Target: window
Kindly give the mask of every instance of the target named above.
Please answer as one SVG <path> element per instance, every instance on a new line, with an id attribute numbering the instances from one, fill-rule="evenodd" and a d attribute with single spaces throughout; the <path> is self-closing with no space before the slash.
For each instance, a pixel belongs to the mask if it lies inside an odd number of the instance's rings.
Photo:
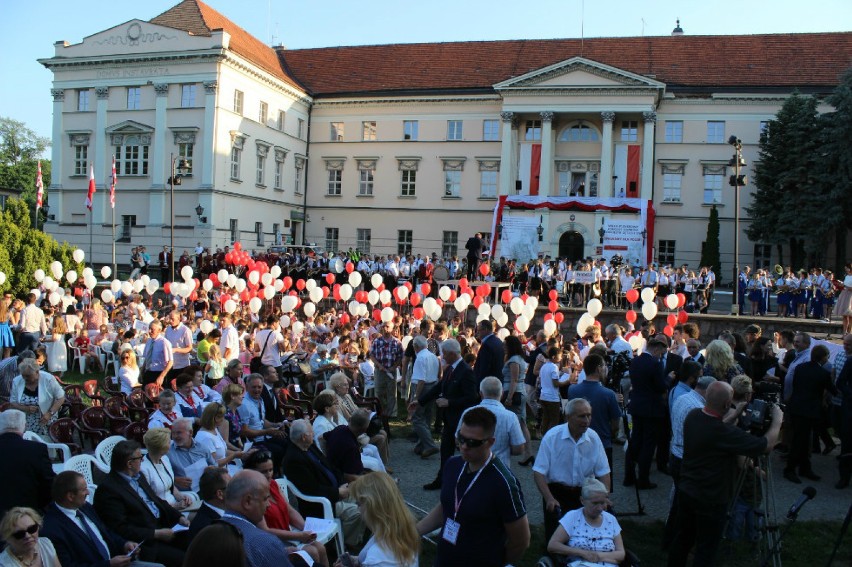
<path id="1" fill-rule="evenodd" d="M 704 204 L 722 204 L 722 191 L 724 175 L 722 174 L 704 174 Z"/>
<path id="2" fill-rule="evenodd" d="M 300 139 L 304 139 L 305 135 L 305 121 L 299 117 L 298 121 L 297 130 L 297 137 Z"/>
<path id="3" fill-rule="evenodd" d="M 185 160 L 186 164 L 187 171 L 186 175 L 192 175 L 192 169 L 193 159 L 194 143 L 178 143 L 178 163 L 181 159 Z"/>
<path id="4" fill-rule="evenodd" d="M 229 222 L 230 242 L 236 242 L 239 240 L 238 219 L 230 219 Z"/>
<path id="5" fill-rule="evenodd" d="M 460 197 L 461 173 L 463 172 L 455 170 L 456 171 L 445 171 L 445 197 Z"/>
<path id="6" fill-rule="evenodd" d="M 541 130 L 541 120 L 526 120 L 525 135 L 525 141 L 540 141 L 542 137 Z"/>
<path id="7" fill-rule="evenodd" d="M 673 266 L 675 263 L 675 258 L 676 240 L 659 240 L 658 253 L 658 264 Z"/>
<path id="8" fill-rule="evenodd" d="M 258 246 L 264 246 L 264 237 L 263 233 L 262 222 L 255 222 L 255 226 L 256 242 Z"/>
<path id="9" fill-rule="evenodd" d="M 273 188 L 279 190 L 283 190 L 284 163 L 286 155 L 285 151 L 279 149 L 275 149 L 275 155 L 274 182 Z"/>
<path id="10" fill-rule="evenodd" d="M 769 121 L 761 121 L 759 125 L 759 139 L 763 139 L 765 135 L 768 138 L 770 132 L 769 127 Z"/>
<path id="11" fill-rule="evenodd" d="M 373 194 L 375 169 L 371 168 L 360 169 L 359 196 L 372 196 Z"/>
<path id="12" fill-rule="evenodd" d="M 771 245 L 763 244 L 754 244 L 754 269 L 767 269 L 770 267 L 771 257 Z"/>
<path id="13" fill-rule="evenodd" d="M 341 195 L 342 189 L 342 170 L 338 169 L 333 169 L 328 171 L 328 187 L 327 194 L 330 195 L 337 196 Z"/>
<path id="14" fill-rule="evenodd" d="M 331 141 L 344 141 L 344 122 L 332 122 L 330 125 L 330 131 Z"/>
<path id="15" fill-rule="evenodd" d="M 294 190 L 296 194 L 302 194 L 303 174 L 304 166 L 305 162 L 305 158 L 297 156 L 295 162 L 295 171 Z"/>
<path id="16" fill-rule="evenodd" d="M 376 121 L 363 121 L 362 124 L 362 141 L 376 141 L 376 131 L 377 127 L 376 125 Z"/>
<path id="17" fill-rule="evenodd" d="M 119 239 L 120 242 L 130 242 L 132 235 L 132 229 L 137 223 L 136 219 L 136 215 L 122 215 L 122 220 L 121 233 Z"/>
<path id="18" fill-rule="evenodd" d="M 707 143 L 725 143 L 725 121 L 707 121 Z"/>
<path id="19" fill-rule="evenodd" d="M 234 96 L 233 109 L 236 114 L 242 115 L 243 111 L 244 93 L 239 90 L 234 90 Z"/>
<path id="20" fill-rule="evenodd" d="M 339 228 L 333 228 L 327 227 L 325 230 L 325 250 L 330 253 L 332 253 L 339 249 Z"/>
<path id="21" fill-rule="evenodd" d="M 282 244 L 281 240 L 280 223 L 273 223 L 272 227 L 272 231 L 274 239 L 274 245 L 280 245 Z"/>
<path id="22" fill-rule="evenodd" d="M 665 143 L 682 143 L 683 139 L 683 121 L 666 121 L 665 126 Z"/>
<path id="23" fill-rule="evenodd" d="M 496 198 L 497 196 L 498 172 L 493 170 L 480 171 L 480 197 L 485 198 Z"/>
<path id="24" fill-rule="evenodd" d="M 238 145 L 235 143 L 232 147 L 230 163 L 230 176 L 231 180 L 240 181 L 240 169 L 242 148 L 242 144 Z"/>
<path id="25" fill-rule="evenodd" d="M 196 84 L 186 84 L 181 86 L 181 108 L 187 108 L 194 107 L 196 98 Z"/>
<path id="26" fill-rule="evenodd" d="M 416 170 L 402 170 L 401 192 L 401 196 L 406 197 L 412 197 L 416 196 Z"/>
<path id="27" fill-rule="evenodd" d="M 407 256 L 412 253 L 413 231 L 411 230 L 398 230 L 397 254 L 401 256 Z"/>
<path id="28" fill-rule="evenodd" d="M 638 141 L 638 121 L 622 121 L 621 130 L 621 141 Z"/>
<path id="29" fill-rule="evenodd" d="M 442 257 L 448 258 L 458 255 L 458 231 L 444 231 L 442 239 Z"/>
<path id="30" fill-rule="evenodd" d="M 483 141 L 499 141 L 499 120 L 483 120 Z"/>
<path id="31" fill-rule="evenodd" d="M 277 124 L 277 128 L 278 130 L 283 132 L 285 129 L 285 123 L 286 115 L 285 111 L 280 110 L 278 113 Z"/>
<path id="32" fill-rule="evenodd" d="M 357 228 L 356 231 L 356 248 L 360 253 L 365 254 L 369 254 L 371 249 L 371 229 L 367 228 Z"/>
<path id="33" fill-rule="evenodd" d="M 142 145 L 138 136 L 129 136 L 124 139 L 124 145 L 115 147 L 116 165 L 117 175 L 134 176 L 148 175 L 149 145 Z"/>
<path id="34" fill-rule="evenodd" d="M 463 133 L 462 130 L 463 122 L 460 120 L 447 120 L 447 140 L 452 141 L 458 141 L 462 140 Z"/>
<path id="35" fill-rule="evenodd" d="M 601 141 L 597 130 L 581 122 L 570 126 L 562 131 L 559 137 L 558 141 L 563 142 L 596 142 Z"/>
<path id="36" fill-rule="evenodd" d="M 89 111 L 90 97 L 90 90 L 86 89 L 77 91 L 77 111 Z"/>
<path id="37" fill-rule="evenodd" d="M 87 174 L 88 166 L 88 145 L 75 145 L 74 150 L 75 154 L 73 175 L 78 175 L 82 176 Z"/>
<path id="38" fill-rule="evenodd" d="M 414 141 L 418 140 L 419 130 L 419 121 L 403 121 L 403 128 L 404 140 L 410 140 Z"/>
<path id="39" fill-rule="evenodd" d="M 141 87 L 127 87 L 127 109 L 132 110 L 136 110 L 141 108 Z"/>
<path id="40" fill-rule="evenodd" d="M 265 170 L 266 154 L 259 151 L 257 155 L 256 178 L 256 185 L 265 186 Z"/>
<path id="41" fill-rule="evenodd" d="M 259 113 L 258 120 L 261 124 L 266 125 L 268 117 L 268 103 L 261 101 L 259 105 Z"/>
<path id="42" fill-rule="evenodd" d="M 681 202 L 681 191 L 683 174 L 679 173 L 663 173 L 663 187 L 664 191 L 663 200 L 665 202 Z"/>

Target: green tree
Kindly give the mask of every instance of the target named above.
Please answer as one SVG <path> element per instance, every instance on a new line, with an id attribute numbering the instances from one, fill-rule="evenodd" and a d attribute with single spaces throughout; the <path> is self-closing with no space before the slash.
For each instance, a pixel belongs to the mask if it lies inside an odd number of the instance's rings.
<path id="1" fill-rule="evenodd" d="M 715 205 L 711 207 L 706 236 L 701 256 L 700 266 L 711 266 L 716 273 L 716 281 L 717 285 L 722 283 L 723 277 L 721 270 L 720 247 L 720 225 L 717 207 Z"/>
<path id="2" fill-rule="evenodd" d="M 8 118 L 0 117 L 0 187 L 10 189 L 22 190 L 21 197 L 27 204 L 29 211 L 34 211 L 37 191 L 35 187 L 39 159 L 50 145 L 50 140 L 39 136 L 22 122 L 16 121 Z M 43 183 L 45 188 L 49 187 L 51 179 L 51 165 L 49 160 L 41 159 Z M 43 222 L 43 216 L 39 222 Z"/>

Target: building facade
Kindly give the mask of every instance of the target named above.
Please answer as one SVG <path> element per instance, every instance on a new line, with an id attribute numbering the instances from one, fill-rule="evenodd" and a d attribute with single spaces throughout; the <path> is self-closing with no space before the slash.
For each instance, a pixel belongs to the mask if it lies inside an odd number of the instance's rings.
<path id="1" fill-rule="evenodd" d="M 54 72 L 54 155 L 51 212 L 58 216 L 46 227 L 59 238 L 82 243 L 93 218 L 97 261 L 107 261 L 111 214 L 103 184 L 115 153 L 119 177 L 116 216 L 123 245 L 166 245 L 174 224 L 177 252 L 199 243 L 214 248 L 241 239 L 245 248 L 262 249 L 276 241 L 313 242 L 331 251 L 353 247 L 374 254 L 416 253 L 455 256 L 475 231 L 492 234 L 514 225 L 516 233 L 542 233 L 529 238 L 535 253 L 574 258 L 606 254 L 613 227 L 630 227 L 642 250 L 635 261 L 698 265 L 711 207 L 718 208 L 721 224 L 722 274 L 730 271 L 735 227 L 734 189 L 728 185 L 731 135 L 741 140 L 746 163 L 755 163 L 761 131 L 793 91 L 821 95 L 831 92 L 852 58 L 852 33 L 690 37 L 686 36 L 390 45 L 294 50 L 267 47 L 199 0 L 186 0 L 150 21 L 134 20 L 89 37 L 77 45 L 57 44 L 55 57 L 40 61 Z M 771 267 L 774 251 L 765 243 L 749 242 L 745 233 L 751 187 L 740 188 L 739 262 Z M 192 172 L 175 191 L 175 223 L 171 222 L 170 160 L 191 157 Z M 92 216 L 83 206 L 90 163 L 94 169 L 99 191 Z M 510 255 L 517 250 L 498 246 L 496 252 Z"/>

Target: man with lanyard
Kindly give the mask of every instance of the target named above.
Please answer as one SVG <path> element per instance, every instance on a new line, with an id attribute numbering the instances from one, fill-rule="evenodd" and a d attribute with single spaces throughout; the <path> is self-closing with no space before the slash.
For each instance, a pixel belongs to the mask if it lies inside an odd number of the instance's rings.
<path id="1" fill-rule="evenodd" d="M 263 401 L 264 379 L 260 374 L 251 374 L 245 379 L 246 389 L 246 395 L 238 410 L 238 414 L 242 423 L 241 436 L 246 438 L 256 443 L 262 443 L 272 452 L 273 462 L 276 472 L 280 471 L 280 464 L 287 446 L 286 435 L 282 429 L 283 423 L 274 423 L 266 419 L 265 405 Z"/>
<path id="2" fill-rule="evenodd" d="M 169 327 L 165 329 L 164 335 L 170 344 L 172 349 L 173 359 L 172 367 L 167 376 L 167 380 L 170 381 L 183 373 L 186 368 L 190 366 L 190 355 L 193 345 L 192 334 L 189 328 L 182 323 L 180 312 L 176 308 L 169 314 Z"/>
<path id="3" fill-rule="evenodd" d="M 400 341 L 391 335 L 395 325 L 391 322 L 387 322 L 382 325 L 382 335 L 373 340 L 369 355 L 375 366 L 375 387 L 376 395 L 380 400 L 385 415 L 393 418 L 396 414 L 397 387 L 396 382 L 396 370 L 400 367 L 404 353 Z"/>
<path id="4" fill-rule="evenodd" d="M 143 355 L 144 359 L 144 372 L 142 376 L 142 386 L 155 382 L 158 386 L 163 387 L 165 379 L 173 365 L 173 356 L 171 344 L 162 334 L 163 325 L 159 320 L 155 319 L 149 324 L 149 339 L 146 344 Z"/>
<path id="5" fill-rule="evenodd" d="M 529 545 L 530 531 L 521 486 L 508 467 L 491 453 L 491 448 L 495 441 L 496 418 L 487 408 L 477 406 L 464 414 L 456 439 L 462 456 L 449 459 L 444 468 L 440 501 L 417 525 L 418 532 L 423 536 L 441 527 L 435 564 L 440 567 L 450 565 L 474 565 L 486 567 L 502 567 L 519 559 Z"/>

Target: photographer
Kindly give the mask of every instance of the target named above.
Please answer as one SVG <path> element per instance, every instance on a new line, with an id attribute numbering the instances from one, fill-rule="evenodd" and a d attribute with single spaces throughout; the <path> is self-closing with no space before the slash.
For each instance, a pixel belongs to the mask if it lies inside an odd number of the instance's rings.
<path id="1" fill-rule="evenodd" d="M 677 528 L 669 553 L 668 567 L 682 567 L 686 565 L 690 550 L 695 546 L 695 559 L 693 565 L 713 565 L 724 527 L 730 497 L 738 470 L 738 456 L 755 457 L 772 450 L 778 439 L 783 413 L 779 406 L 773 406 L 771 424 L 765 435 L 758 437 L 721 421 L 733 401 L 733 388 L 728 384 L 717 380 L 707 388 L 705 408 L 689 412 L 684 423 L 684 452 L 678 489 Z"/>

